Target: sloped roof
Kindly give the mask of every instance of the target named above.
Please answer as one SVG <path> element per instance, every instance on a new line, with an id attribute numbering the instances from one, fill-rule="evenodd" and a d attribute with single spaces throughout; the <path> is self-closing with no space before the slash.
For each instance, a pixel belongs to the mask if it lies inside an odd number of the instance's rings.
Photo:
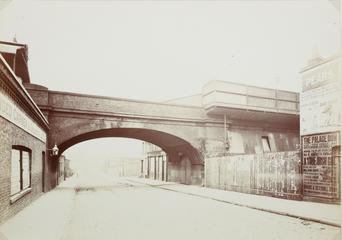
<path id="1" fill-rule="evenodd" d="M 30 83 L 30 79 L 28 67 L 28 49 L 27 45 L 13 42 L 10 42 L 0 41 L 0 52 L 3 57 L 4 57 L 8 64 L 16 75 L 16 76 L 20 78 L 23 83 Z"/>

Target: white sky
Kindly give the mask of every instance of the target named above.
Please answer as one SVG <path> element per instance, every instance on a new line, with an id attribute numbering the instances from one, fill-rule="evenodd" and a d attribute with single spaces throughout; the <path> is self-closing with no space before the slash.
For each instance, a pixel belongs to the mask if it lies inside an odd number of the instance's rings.
<path id="1" fill-rule="evenodd" d="M 275 87 L 277 77 L 279 88 L 299 91 L 299 71 L 305 64 L 315 45 L 323 56 L 329 56 L 337 52 L 339 43 L 338 12 L 329 1 L 312 0 L 284 1 L 217 1 L 213 2 L 199 1 L 154 1 L 150 2 L 132 1 L 34 1 L 12 1 L 0 13 L 0 39 L 11 40 L 15 34 L 19 42 L 28 44 L 30 57 L 30 74 L 33 83 L 42 84 L 52 89 L 111 96 L 159 101 L 199 93 L 204 83 L 213 79 L 241 82 L 260 86 Z"/>
<path id="2" fill-rule="evenodd" d="M 312 54 L 315 45 L 324 58 L 338 53 L 340 36 L 339 12 L 332 4 L 324 0 L 272 1 L 156 1 L 147 2 L 137 1 L 26 1 L 13 1 L 0 10 L 0 39 L 10 41 L 16 36 L 18 42 L 28 44 L 31 82 L 47 86 L 50 89 L 127 98 L 160 101 L 198 93 L 207 81 L 215 79 L 245 83 L 253 85 L 300 91 L 300 70 Z M 88 149 L 90 143 L 86 142 L 82 150 Z"/>
<path id="3" fill-rule="evenodd" d="M 109 160 L 113 161 L 120 160 L 120 157 L 129 158 L 141 158 L 142 152 L 142 144 L 140 140 L 129 139 L 121 138 L 100 138 L 79 143 L 73 146 L 63 153 L 71 160 L 71 166 L 78 169 L 84 168 L 86 165 L 86 168 L 95 168 L 103 165 L 105 161 Z"/>

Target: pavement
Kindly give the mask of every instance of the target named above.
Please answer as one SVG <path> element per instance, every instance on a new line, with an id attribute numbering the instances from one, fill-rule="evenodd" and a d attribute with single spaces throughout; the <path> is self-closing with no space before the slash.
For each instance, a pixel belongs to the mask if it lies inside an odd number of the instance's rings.
<path id="1" fill-rule="evenodd" d="M 169 221 L 165 226 L 160 226 L 160 232 L 167 231 L 167 227 L 181 219 L 191 218 L 196 224 L 191 225 L 191 236 L 199 235 L 197 239 L 206 239 L 211 236 L 207 227 L 212 228 L 211 234 L 218 234 L 217 239 L 224 239 L 223 234 L 229 234 L 237 228 L 241 230 L 236 232 L 236 239 L 255 239 L 252 232 L 247 233 L 243 229 L 249 224 L 249 228 L 255 228 L 259 236 L 264 236 L 266 230 L 253 227 L 257 222 L 268 227 L 266 229 L 276 229 L 273 238 L 269 235 L 260 239 L 283 239 L 282 230 L 289 233 L 295 231 L 298 235 L 293 235 L 291 239 L 327 239 L 334 235 L 334 239 L 340 239 L 341 209 L 339 205 L 316 203 L 288 200 L 200 187 L 140 178 L 127 178 L 116 182 L 113 189 L 113 181 L 107 185 L 102 184 L 108 179 L 101 179 L 97 182 L 87 177 L 89 182 L 79 187 L 76 179 L 69 179 L 53 190 L 45 194 L 16 215 L 0 226 L 0 240 L 40 240 L 99 239 L 113 239 L 107 237 L 117 233 L 117 239 L 134 239 L 142 235 L 148 237 L 160 220 Z M 125 228 L 138 219 L 136 232 Z M 188 224 L 183 223 L 179 225 L 185 235 L 189 234 Z M 177 230 L 163 239 L 174 239 L 178 236 Z M 164 189 L 170 193 L 177 192 L 180 197 L 163 193 Z M 198 232 L 200 223 L 205 225 L 201 228 L 207 229 L 202 233 Z M 173 199 L 172 203 L 177 205 L 172 207 L 167 199 Z M 140 226 L 151 227 L 147 232 Z M 156 206 L 162 209 L 151 212 Z M 175 201 L 187 201 L 185 205 Z M 234 218 L 226 218 L 233 212 Z M 163 209 L 168 209 L 168 213 L 162 213 Z M 197 209 L 202 209 L 202 213 L 197 213 Z M 155 202 L 154 199 L 162 199 L 166 199 Z M 218 205 L 213 204 L 211 200 L 216 201 Z M 290 218 L 282 217 L 278 215 L 290 216 Z M 187 213 L 182 218 L 178 215 Z M 117 216 L 122 216 L 119 222 Z M 172 218 L 173 213 L 178 213 Z M 154 188 L 157 192 L 151 192 Z M 289 227 L 293 230 L 285 230 Z M 196 203 L 201 205 L 196 207 Z M 127 217 L 132 213 L 132 217 Z M 208 218 L 206 222 L 202 220 Z M 213 226 L 208 226 L 209 222 Z M 204 236 L 207 232 L 208 236 Z"/>
<path id="2" fill-rule="evenodd" d="M 156 180 L 140 178 L 135 178 L 126 178 L 130 181 L 137 183 L 146 184 L 151 186 L 168 190 L 210 199 L 218 201 L 259 210 L 281 215 L 292 217 L 324 224 L 337 227 L 341 227 L 341 217 L 342 215 L 341 206 L 336 204 L 329 204 L 301 201 L 289 200 L 264 196 L 222 190 L 203 187 L 190 185 L 185 185 L 177 183 L 160 181 Z"/>
<path id="3" fill-rule="evenodd" d="M 0 240 L 37 240 L 41 239 L 48 240 L 59 240 L 63 238 L 64 231 L 67 226 L 73 206 L 75 193 L 74 186 L 74 181 L 70 180 L 62 183 L 55 189 L 46 193 L 40 197 L 13 217 L 1 225 L 0 226 Z"/>

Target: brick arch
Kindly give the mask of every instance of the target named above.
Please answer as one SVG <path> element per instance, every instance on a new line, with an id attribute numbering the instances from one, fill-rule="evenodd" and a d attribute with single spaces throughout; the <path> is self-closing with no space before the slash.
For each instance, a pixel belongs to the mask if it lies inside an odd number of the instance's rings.
<path id="1" fill-rule="evenodd" d="M 149 142 L 160 147 L 163 151 L 167 153 L 170 161 L 177 161 L 176 157 L 180 154 L 187 157 L 194 164 L 198 164 L 203 161 L 203 157 L 199 151 L 187 141 L 181 138 L 171 134 L 164 132 L 150 129 L 138 128 L 109 128 L 105 129 L 97 130 L 80 134 L 71 138 L 67 139 L 58 145 L 59 149 L 59 156 L 66 150 L 74 145 L 88 140 L 109 137 L 113 137 L 128 138 L 140 140 L 144 141 Z"/>
<path id="2" fill-rule="evenodd" d="M 47 148 L 51 149 L 56 143 L 61 153 L 71 146 L 83 141 L 103 137 L 123 137 L 143 140 L 154 144 L 160 147 L 167 153 L 170 164 L 168 168 L 172 181 L 178 182 L 185 170 L 181 168 L 184 161 L 191 162 L 191 167 L 189 177 L 185 183 L 190 184 L 201 184 L 204 177 L 204 157 L 210 149 L 220 149 L 221 143 L 221 138 L 217 139 L 217 132 L 221 132 L 222 122 L 220 118 L 208 116 L 205 110 L 201 107 L 186 106 L 166 103 L 161 103 L 82 94 L 65 92 L 51 91 L 41 86 L 25 85 L 31 96 L 47 118 L 49 125 Z M 45 172 L 47 190 L 56 187 L 57 165 L 59 159 L 47 153 Z"/>

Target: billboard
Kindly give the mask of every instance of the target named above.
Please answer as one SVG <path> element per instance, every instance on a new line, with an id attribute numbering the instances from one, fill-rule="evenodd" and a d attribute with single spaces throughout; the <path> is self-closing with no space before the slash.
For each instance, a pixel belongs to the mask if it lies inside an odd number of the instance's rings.
<path id="1" fill-rule="evenodd" d="M 300 96 L 300 131 L 301 135 L 314 134 L 314 133 L 338 131 L 341 126 L 341 90 L 340 72 L 339 59 L 335 59 L 306 70 L 302 74 L 302 92 Z"/>
<path id="2" fill-rule="evenodd" d="M 303 182 L 303 192 L 305 196 L 332 198 L 338 198 L 339 194 L 339 188 L 337 183 L 339 182 L 339 156 L 334 156 L 334 148 L 340 145 L 340 132 L 329 132 L 304 136 L 302 136 L 302 160 Z"/>

